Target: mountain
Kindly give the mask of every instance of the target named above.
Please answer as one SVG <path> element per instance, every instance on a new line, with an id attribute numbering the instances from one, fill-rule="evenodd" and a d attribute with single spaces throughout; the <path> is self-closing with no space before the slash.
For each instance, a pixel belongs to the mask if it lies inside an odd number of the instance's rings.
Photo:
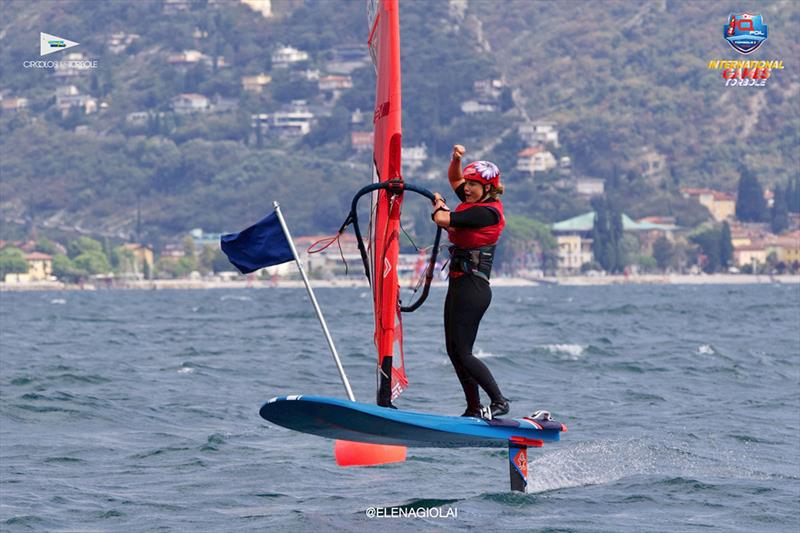
<path id="1" fill-rule="evenodd" d="M 375 73 L 366 59 L 367 13 L 361 1 L 272 1 L 272 17 L 265 17 L 242 2 L 167 0 L 160 2 L 2 2 L 0 28 L 0 93 L 6 103 L 0 121 L 0 209 L 5 234 L 20 226 L 158 241 L 200 226 L 208 231 L 236 230 L 261 217 L 276 199 L 281 201 L 295 233 L 333 233 L 345 215 L 354 190 L 370 180 L 370 154 L 351 145 L 351 132 L 369 131 Z M 518 1 L 498 3 L 454 0 L 401 2 L 403 66 L 404 146 L 419 146 L 429 157 L 405 177 L 446 193 L 446 167 L 452 143 L 466 144 L 469 156 L 481 155 L 499 162 L 509 191 L 505 199 L 511 211 L 551 222 L 588 210 L 588 198 L 574 194 L 571 184 L 579 177 L 603 178 L 631 215 L 677 215 L 685 225 L 697 223 L 708 214 L 679 195 L 679 186 L 711 186 L 732 192 L 742 167 L 750 167 L 765 185 L 784 182 L 798 171 L 798 89 L 796 25 L 800 12 L 793 2 L 761 4 L 770 37 L 753 59 L 783 59 L 786 69 L 774 72 L 766 87 L 726 87 L 720 71 L 707 69 L 709 60 L 741 58 L 722 40 L 722 26 L 737 7 L 733 3 L 641 2 L 561 3 Z M 555 120 L 561 138 L 554 155 L 572 159 L 572 172 L 536 174 L 532 179 L 515 170 L 517 152 L 526 146 L 517 129 L 528 120 Z M 288 111 L 292 109 L 313 114 L 308 135 L 288 138 L 254 128 L 255 121 Z M 76 74 L 47 68 L 24 68 L 24 61 L 64 59 L 75 51 L 98 66 Z M 79 42 L 81 46 L 39 58 L 39 31 Z M 638 169 L 642 152 L 660 154 L 667 167 L 654 178 L 644 179 Z M 357 65 L 337 93 L 323 88 L 321 80 L 350 60 Z M 283 67 L 273 61 L 273 53 L 286 46 L 308 54 L 308 59 Z M 468 115 L 461 111 L 463 101 L 489 99 L 495 111 Z M 243 76 L 270 75 L 260 94 L 243 90 Z M 411 203 L 406 211 L 423 227 L 427 206 Z M 480 84 L 497 79 L 497 94 L 480 96 Z M 21 97 L 28 102 L 19 112 L 6 108 Z M 197 104 L 202 111 L 182 113 L 177 110 Z"/>

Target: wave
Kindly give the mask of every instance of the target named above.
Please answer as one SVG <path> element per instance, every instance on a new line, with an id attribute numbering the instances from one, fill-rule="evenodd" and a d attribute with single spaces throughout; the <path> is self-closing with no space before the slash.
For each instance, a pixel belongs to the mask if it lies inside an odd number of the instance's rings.
<path id="1" fill-rule="evenodd" d="M 563 356 L 562 359 L 575 360 L 582 359 L 586 350 L 586 346 L 575 344 L 546 344 L 538 346 L 544 349 L 551 353 Z"/>
<path id="2" fill-rule="evenodd" d="M 528 493 L 536 493 L 569 488 L 613 483 L 619 480 L 639 476 L 656 476 L 661 478 L 658 482 L 668 484 L 682 484 L 695 488 L 709 483 L 702 478 L 759 479 L 768 479 L 776 476 L 757 471 L 748 466 L 750 459 L 732 451 L 716 450 L 713 456 L 701 456 L 692 452 L 684 445 L 669 446 L 649 439 L 622 440 L 608 440 L 587 442 L 545 453 L 529 463 L 529 478 Z"/>
<path id="3" fill-rule="evenodd" d="M 483 359 L 497 357 L 501 357 L 501 355 L 490 352 L 485 351 L 479 347 L 475 347 L 473 351 L 473 355 L 478 358 Z"/>
<path id="4" fill-rule="evenodd" d="M 234 295 L 224 295 L 220 297 L 220 301 L 253 301 L 253 298 L 248 296 Z"/>
<path id="5" fill-rule="evenodd" d="M 716 353 L 712 345 L 708 344 L 703 344 L 698 347 L 696 353 L 700 355 L 710 355 Z"/>

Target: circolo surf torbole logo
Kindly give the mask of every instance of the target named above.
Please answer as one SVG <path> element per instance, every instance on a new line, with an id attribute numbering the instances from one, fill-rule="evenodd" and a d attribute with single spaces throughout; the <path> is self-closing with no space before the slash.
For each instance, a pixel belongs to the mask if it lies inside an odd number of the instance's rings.
<path id="1" fill-rule="evenodd" d="M 84 70 L 98 68 L 98 59 L 86 59 L 83 54 L 77 54 L 78 58 L 70 58 L 63 60 L 40 59 L 38 60 L 27 60 L 23 61 L 23 67 L 27 69 L 33 68 L 46 69 L 60 69 L 71 72 L 79 72 Z M 58 36 L 42 32 L 40 32 L 39 41 L 39 47 L 40 57 L 72 48 L 78 46 L 80 43 Z"/>
<path id="2" fill-rule="evenodd" d="M 767 81 L 778 71 L 784 68 L 782 60 L 773 58 L 761 60 L 747 60 L 741 59 L 729 60 L 717 59 L 709 61 L 708 68 L 716 70 L 721 68 L 726 87 L 766 87 Z M 727 23 L 722 27 L 724 40 L 735 50 L 741 54 L 751 54 L 762 46 L 768 36 L 768 29 L 761 14 L 744 13 L 733 13 L 728 16 Z"/>
<path id="3" fill-rule="evenodd" d="M 79 43 L 57 36 L 41 32 L 40 33 L 40 56 L 46 55 L 80 45 Z"/>

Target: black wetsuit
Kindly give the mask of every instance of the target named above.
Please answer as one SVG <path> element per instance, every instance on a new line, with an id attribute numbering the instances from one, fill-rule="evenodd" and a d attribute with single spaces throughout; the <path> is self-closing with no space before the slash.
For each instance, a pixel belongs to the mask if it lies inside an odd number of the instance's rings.
<path id="1" fill-rule="evenodd" d="M 445 302 L 444 315 L 445 336 L 447 352 L 454 367 L 465 394 L 468 411 L 477 411 L 480 407 L 480 398 L 478 386 L 484 389 L 493 403 L 504 400 L 500 390 L 487 366 L 472 353 L 480 322 L 491 302 L 492 294 L 489 281 L 471 273 L 449 278 L 448 290 Z M 496 224 L 499 220 L 499 213 L 490 207 L 476 206 L 459 212 L 451 212 L 450 223 L 451 227 L 468 228 L 478 228 Z M 455 191 L 460 200 L 464 201 L 463 185 Z"/>

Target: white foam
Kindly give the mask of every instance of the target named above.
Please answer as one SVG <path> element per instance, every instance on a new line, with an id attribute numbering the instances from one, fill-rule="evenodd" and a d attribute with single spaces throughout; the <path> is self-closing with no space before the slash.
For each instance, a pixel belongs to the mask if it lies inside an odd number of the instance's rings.
<path id="1" fill-rule="evenodd" d="M 473 351 L 473 355 L 478 358 L 481 359 L 489 358 L 493 357 L 497 357 L 498 355 L 493 353 L 484 351 L 483 349 L 479 347 L 475 347 Z"/>
<path id="2" fill-rule="evenodd" d="M 66 304 L 66 299 L 60 298 L 55 298 L 50 301 L 51 304 L 57 304 L 61 305 Z"/>
<path id="3" fill-rule="evenodd" d="M 220 297 L 221 302 L 222 301 L 232 300 L 237 301 L 252 301 L 252 298 L 248 296 L 226 295 L 224 295 Z"/>
<path id="4" fill-rule="evenodd" d="M 583 357 L 585 350 L 584 346 L 576 344 L 547 344 L 540 347 L 550 352 L 556 354 L 561 355 L 563 359 L 576 360 L 580 359 Z"/>
<path id="5" fill-rule="evenodd" d="M 697 349 L 697 353 L 703 355 L 708 355 L 716 353 L 714 349 L 711 345 L 706 344 L 699 346 Z"/>
<path id="6" fill-rule="evenodd" d="M 630 476 L 652 473 L 656 471 L 656 453 L 641 441 L 622 442 L 601 441 L 581 443 L 567 448 L 561 448 L 541 456 L 529 463 L 529 474 L 528 493 L 534 493 L 565 488 L 609 483 Z"/>
<path id="7" fill-rule="evenodd" d="M 194 372 L 194 369 L 190 367 L 182 367 L 177 370 L 178 374 L 179 373 L 185 374 Z"/>
<path id="8" fill-rule="evenodd" d="M 687 444 L 675 440 L 669 445 L 649 439 L 629 439 L 625 440 L 607 440 L 577 443 L 572 446 L 564 447 L 545 449 L 544 454 L 533 459 L 535 453 L 529 451 L 528 492 L 533 493 L 574 487 L 612 483 L 620 479 L 643 475 L 702 479 L 706 477 L 727 477 L 737 479 L 767 479 L 770 474 L 752 469 L 753 459 L 740 451 L 716 447 L 712 441 L 713 455 L 708 457 L 700 456 L 691 452 Z"/>

